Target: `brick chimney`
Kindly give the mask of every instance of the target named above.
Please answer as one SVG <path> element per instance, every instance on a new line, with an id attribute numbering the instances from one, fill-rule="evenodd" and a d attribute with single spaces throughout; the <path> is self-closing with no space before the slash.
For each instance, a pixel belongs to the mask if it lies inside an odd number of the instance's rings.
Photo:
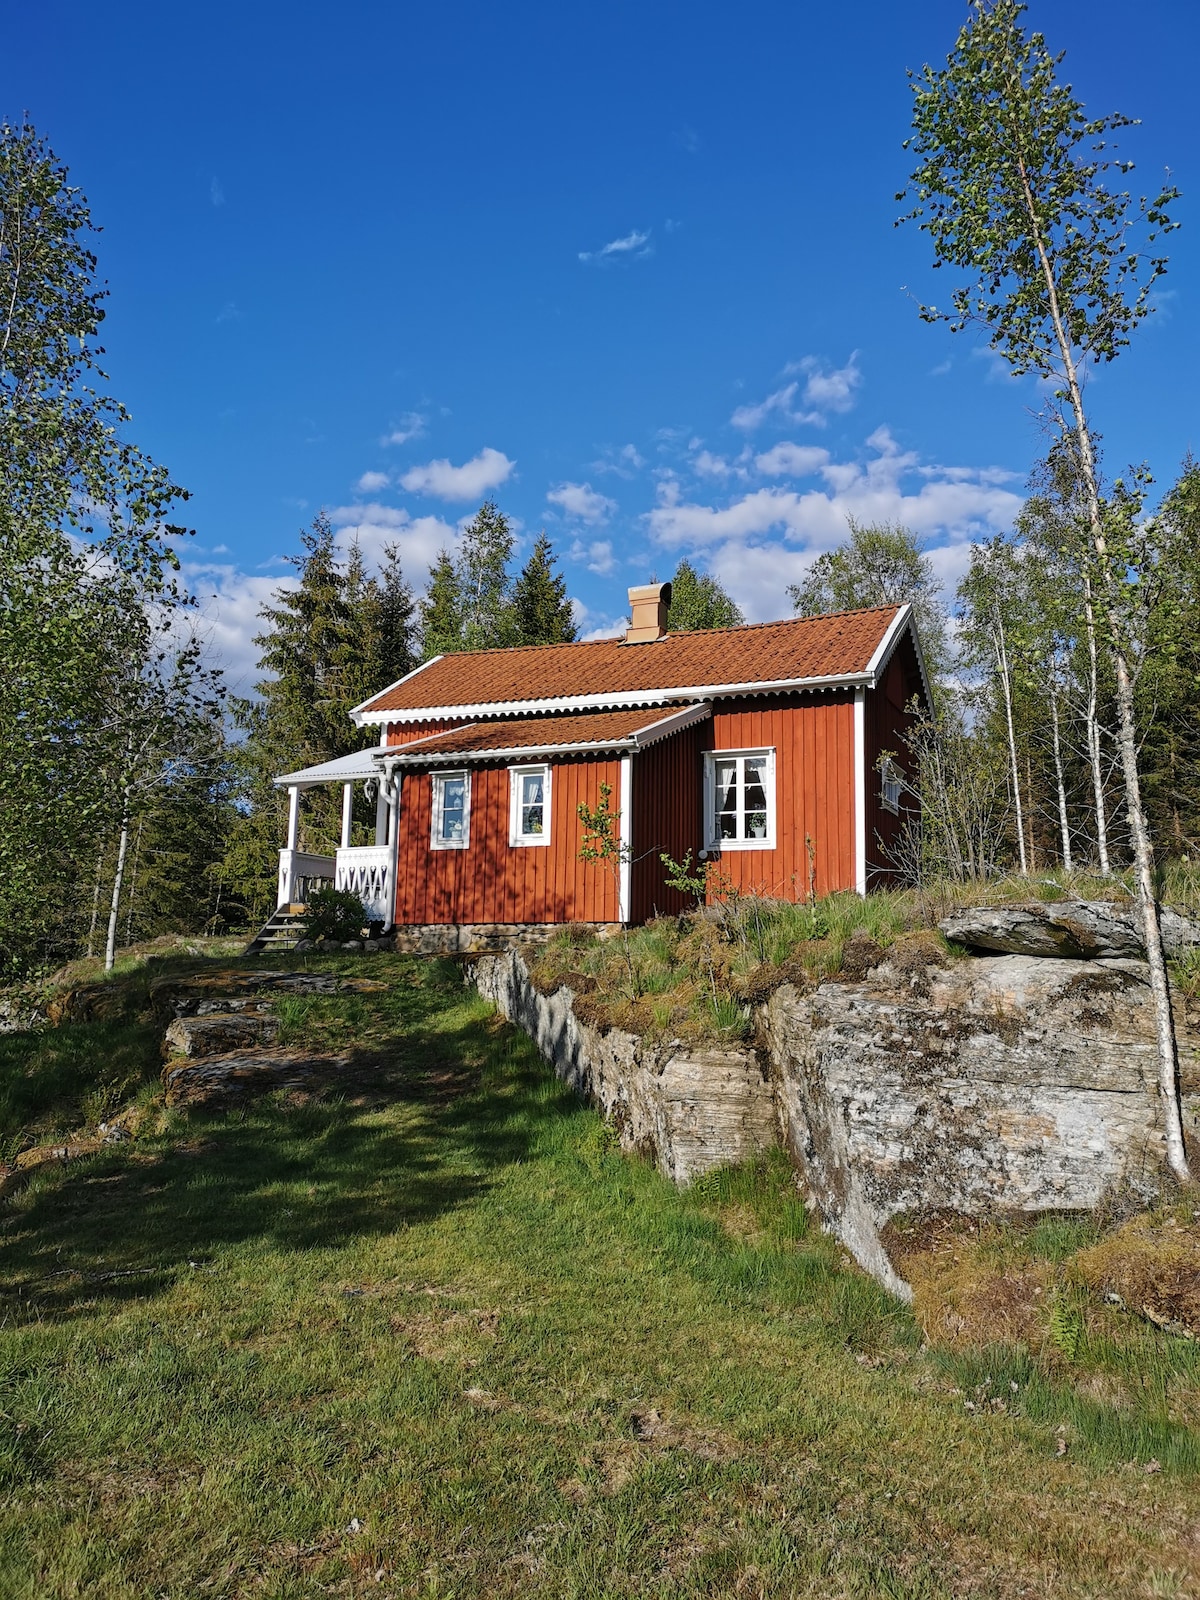
<path id="1" fill-rule="evenodd" d="M 667 633 L 667 618 L 672 592 L 671 583 L 651 584 L 628 588 L 631 622 L 624 635 L 625 644 L 637 644 L 656 641 L 665 637 Z"/>

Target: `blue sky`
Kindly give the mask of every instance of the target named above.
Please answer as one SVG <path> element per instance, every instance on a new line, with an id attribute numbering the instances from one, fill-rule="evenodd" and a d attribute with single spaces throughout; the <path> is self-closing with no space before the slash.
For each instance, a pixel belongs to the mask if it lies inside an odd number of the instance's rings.
<path id="1" fill-rule="evenodd" d="M 371 552 L 395 538 L 419 587 L 431 559 L 487 492 L 517 521 L 525 547 L 543 525 L 557 545 L 585 633 L 615 624 L 629 583 L 669 576 L 681 554 L 716 572 L 754 621 L 787 614 L 786 583 L 843 534 L 846 514 L 904 519 L 922 535 L 952 583 L 972 537 L 1009 526 L 1029 466 L 1041 449 L 1035 386 L 1006 378 L 969 338 L 922 325 L 910 296 L 940 292 L 923 235 L 893 226 L 909 115 L 905 68 L 945 57 L 966 8 L 955 0 L 860 0 L 857 5 L 687 3 L 338 5 L 217 0 L 203 7 L 45 1 L 11 10 L 0 68 L 0 111 L 29 115 L 68 164 L 104 228 L 98 251 L 113 293 L 104 334 L 114 389 L 134 414 L 133 436 L 193 491 L 188 565 L 214 644 L 240 688 L 252 678 L 254 617 L 318 507 Z M 1093 112 L 1121 109 L 1144 120 L 1125 142 L 1148 188 L 1168 165 L 1185 194 L 1159 314 L 1092 389 L 1110 463 L 1143 458 L 1165 479 L 1197 438 L 1199 158 L 1194 103 L 1200 8 L 1181 0 L 1039 0 L 1031 16 L 1068 55 L 1068 75 Z"/>

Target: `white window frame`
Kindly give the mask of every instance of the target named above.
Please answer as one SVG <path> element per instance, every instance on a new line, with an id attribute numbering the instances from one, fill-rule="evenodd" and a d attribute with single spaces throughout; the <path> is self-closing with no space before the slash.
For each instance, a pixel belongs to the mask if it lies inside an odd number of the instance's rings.
<path id="1" fill-rule="evenodd" d="M 512 848 L 548 846 L 550 842 L 551 826 L 551 797 L 552 769 L 546 762 L 509 767 L 510 791 L 509 843 Z M 543 833 L 536 835 L 523 834 L 521 830 L 522 792 L 522 781 L 525 776 L 541 776 L 543 783 Z"/>
<path id="2" fill-rule="evenodd" d="M 436 850 L 455 849 L 467 849 L 470 839 L 471 775 L 467 769 L 431 773 L 432 794 L 431 817 L 431 847 Z M 454 840 L 446 839 L 441 836 L 443 821 L 444 798 L 446 782 L 460 778 L 464 784 L 463 831 L 461 838 Z"/>
<path id="3" fill-rule="evenodd" d="M 706 854 L 715 855 L 727 850 L 768 850 L 776 848 L 776 752 L 774 747 L 757 747 L 744 749 L 714 750 L 704 754 L 704 795 Z M 744 761 L 753 757 L 765 757 L 767 762 L 766 777 L 767 826 L 766 837 L 761 839 L 725 839 L 717 837 L 716 778 L 716 762 L 733 758 L 742 760 L 739 791 L 742 798 L 744 827 Z"/>
<path id="4" fill-rule="evenodd" d="M 890 757 L 881 762 L 881 780 L 880 799 L 882 808 L 891 814 L 899 816 L 900 811 L 900 799 L 905 787 L 904 775 L 896 762 Z"/>

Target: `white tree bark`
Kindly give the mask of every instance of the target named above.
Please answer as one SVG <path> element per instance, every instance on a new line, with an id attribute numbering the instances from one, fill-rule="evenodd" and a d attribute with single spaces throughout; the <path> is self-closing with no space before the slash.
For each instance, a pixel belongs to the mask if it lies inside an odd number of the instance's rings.
<path id="1" fill-rule="evenodd" d="M 1100 729 L 1098 718 L 1098 653 L 1095 615 L 1090 577 L 1084 576 L 1085 624 L 1089 658 L 1088 695 L 1085 716 L 1086 741 L 1092 780 L 1099 868 L 1102 875 L 1108 876 L 1111 872 L 1108 844 Z"/>
<path id="2" fill-rule="evenodd" d="M 997 611 L 993 621 L 993 643 L 1004 696 L 1008 749 L 1016 816 L 1016 826 L 1020 871 L 1023 876 L 1028 872 L 1019 768 L 1015 741 L 1010 672 L 1003 624 Z"/>
<path id="3" fill-rule="evenodd" d="M 1073 862 L 1066 792 L 1061 752 L 1059 711 L 1056 684 L 1052 673 L 1050 683 L 1050 700 L 1052 724 L 1052 745 L 1056 779 L 1057 799 L 1064 870 L 1068 873 L 1073 872 Z"/>
<path id="4" fill-rule="evenodd" d="M 1159 1061 L 1159 1093 L 1162 1106 L 1167 1162 L 1174 1176 L 1184 1182 L 1190 1178 L 1180 1107 L 1176 1045 L 1169 986 L 1155 892 L 1152 843 L 1142 805 L 1132 676 L 1129 666 L 1124 624 L 1118 601 L 1119 573 L 1115 572 L 1103 521 L 1095 461 L 1075 356 L 1061 310 L 1057 282 L 1042 234 L 1037 209 L 1023 164 L 1019 163 L 1027 212 L 1042 271 L 1074 424 L 1088 506 L 1091 540 L 1105 604 L 1109 647 L 1116 683 L 1118 726 L 1117 737 L 1125 791 L 1126 808 L 1134 861 L 1138 909 L 1146 947 L 1151 989 L 1154 1000 Z"/>
<path id="5" fill-rule="evenodd" d="M 116 941 L 121 891 L 129 837 L 129 789 L 124 792 L 122 819 L 108 924 L 105 961 L 105 971 L 111 971 L 115 963 Z"/>

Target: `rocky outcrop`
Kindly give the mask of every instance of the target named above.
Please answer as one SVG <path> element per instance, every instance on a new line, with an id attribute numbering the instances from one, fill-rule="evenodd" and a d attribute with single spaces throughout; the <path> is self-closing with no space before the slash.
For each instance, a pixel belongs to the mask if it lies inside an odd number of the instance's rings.
<path id="1" fill-rule="evenodd" d="M 527 1032 L 560 1077 L 600 1108 L 617 1132 L 622 1149 L 642 1154 L 675 1182 L 685 1184 L 708 1171 L 745 1160 L 778 1142 L 773 1089 L 757 1054 L 748 1048 L 688 1047 L 677 1041 L 658 1046 L 616 1029 L 602 1034 L 574 1016 L 572 991 L 564 986 L 548 997 L 534 988 L 520 953 L 511 952 L 479 958 L 470 969 L 472 980 L 506 1017 Z"/>
<path id="2" fill-rule="evenodd" d="M 232 1107 L 263 1093 L 281 1091 L 307 1096 L 320 1090 L 344 1073 L 349 1064 L 348 1058 L 283 1050 L 265 1050 L 171 1061 L 162 1073 L 166 1103 L 173 1107 L 201 1107 L 210 1110 Z"/>
<path id="3" fill-rule="evenodd" d="M 1163 1165 L 1152 1002 L 1143 961 L 1004 955 L 927 965 L 884 961 L 857 982 L 830 981 L 807 993 L 784 984 L 757 1010 L 762 1049 L 657 1047 L 616 1031 L 601 1035 L 575 1018 L 570 989 L 543 996 L 533 987 L 519 953 L 475 962 L 474 978 L 481 991 L 531 1036 L 559 1074 L 594 1102 L 616 1127 L 623 1149 L 644 1151 L 666 1175 L 681 1183 L 782 1140 L 792 1154 L 802 1186 L 827 1227 L 880 1282 L 907 1299 L 908 1289 L 888 1259 L 879 1230 L 893 1215 L 936 1208 L 965 1212 L 1089 1208 L 1117 1185 L 1155 1192 Z M 1200 1072 L 1196 1040 L 1180 1020 L 1180 1060 L 1187 1132 L 1200 1138 Z"/>
<path id="4" fill-rule="evenodd" d="M 1131 906 L 1094 901 L 1068 900 L 1054 903 L 1032 902 L 1023 905 L 962 908 L 941 921 L 940 930 L 949 939 L 974 950 L 1042 957 L 1083 959 L 1142 958 L 1146 950 L 1138 916 Z M 1160 924 L 1165 954 L 1174 960 L 1200 945 L 1200 925 L 1166 906 L 1160 910 Z"/>
<path id="5" fill-rule="evenodd" d="M 272 1016 L 243 1009 L 238 1011 L 212 1011 L 198 1015 L 177 1017 L 166 1030 L 163 1045 L 163 1056 L 193 1058 L 218 1055 L 272 1043 L 278 1035 L 278 1021 Z"/>

